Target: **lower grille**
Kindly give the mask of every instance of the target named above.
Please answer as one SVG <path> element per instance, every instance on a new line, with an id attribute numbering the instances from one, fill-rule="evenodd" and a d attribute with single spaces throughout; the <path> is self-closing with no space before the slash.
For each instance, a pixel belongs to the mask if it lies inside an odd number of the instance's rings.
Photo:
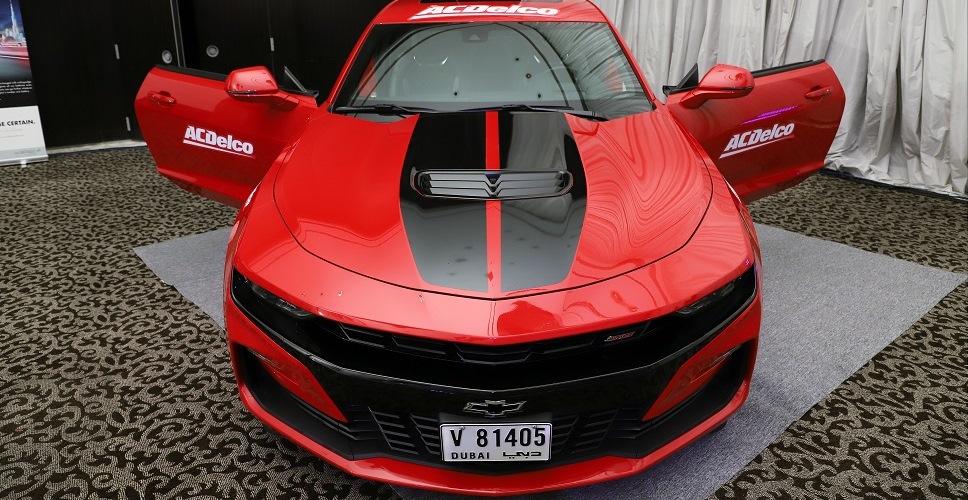
<path id="1" fill-rule="evenodd" d="M 446 463 L 441 460 L 440 423 L 497 423 L 510 421 L 451 415 L 421 415 L 352 405 L 341 410 L 350 422 L 340 422 L 320 412 L 288 392 L 269 375 L 255 356 L 243 348 L 238 348 L 243 377 L 252 393 L 263 408 L 301 433 L 348 459 L 384 457 L 446 469 L 482 474 L 496 475 L 538 470 L 606 456 L 639 458 L 651 453 L 705 420 L 727 405 L 742 383 L 752 348 L 747 344 L 733 353 L 713 379 L 679 406 L 652 420 L 642 421 L 647 408 L 634 405 L 570 414 L 551 416 L 552 427 L 551 458 L 548 462 L 508 463 Z M 516 421 L 529 422 L 529 416 L 520 416 Z M 530 420 L 544 420 L 544 416 Z"/>
<path id="2" fill-rule="evenodd" d="M 371 415 L 381 430 L 383 438 L 390 449 L 395 451 L 412 454 L 419 454 L 422 450 L 420 444 L 413 439 L 414 429 L 416 427 L 414 417 L 409 415 L 393 414 L 370 410 Z M 437 447 L 439 451 L 439 441 Z"/>
<path id="3" fill-rule="evenodd" d="M 554 417 L 552 421 L 553 426 L 551 448 L 552 456 L 571 456 L 578 455 L 599 449 L 605 439 L 629 439 L 628 435 L 623 437 L 621 433 L 632 427 L 637 428 L 632 434 L 632 440 L 642 429 L 644 408 L 629 406 L 622 409 Z M 402 413 L 386 413 L 370 410 L 371 414 L 379 428 L 383 431 L 383 438 L 390 449 L 410 454 L 417 454 L 429 457 L 440 457 L 441 447 L 439 427 L 442 422 L 436 418 L 419 416 Z M 462 417 L 453 417 L 465 422 L 479 419 Z M 492 419 L 486 423 L 496 423 Z M 614 428 L 617 432 L 612 436 Z"/>

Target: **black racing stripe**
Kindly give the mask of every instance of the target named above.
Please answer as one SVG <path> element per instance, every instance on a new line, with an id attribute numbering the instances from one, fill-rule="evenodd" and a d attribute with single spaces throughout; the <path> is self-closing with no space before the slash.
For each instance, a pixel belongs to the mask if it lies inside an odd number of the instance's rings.
<path id="1" fill-rule="evenodd" d="M 464 201 L 422 197 L 411 187 L 411 178 L 415 171 L 468 169 L 483 170 L 486 166 L 486 113 L 427 114 L 420 115 L 409 144 L 402 172 L 400 190 L 403 222 L 419 273 L 426 282 L 439 286 L 470 291 L 487 292 L 488 286 L 486 216 L 485 203 L 478 201 Z"/>
<path id="2" fill-rule="evenodd" d="M 501 160 L 502 170 L 568 170 L 574 178 L 574 185 L 569 193 L 559 197 L 502 202 L 501 282 L 504 293 L 550 285 L 563 281 L 569 273 L 576 255 L 577 246 L 586 213 L 587 187 L 584 169 L 575 139 L 563 113 L 502 112 L 499 117 Z"/>

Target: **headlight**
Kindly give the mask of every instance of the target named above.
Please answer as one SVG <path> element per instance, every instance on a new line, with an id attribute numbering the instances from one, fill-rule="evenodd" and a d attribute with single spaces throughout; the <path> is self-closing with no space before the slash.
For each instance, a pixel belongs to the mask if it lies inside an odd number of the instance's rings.
<path id="1" fill-rule="evenodd" d="M 736 288 L 739 278 L 727 284 L 719 289 L 689 305 L 673 313 L 678 316 L 691 316 L 696 314 L 711 305 L 716 303 L 732 294 Z"/>
<path id="2" fill-rule="evenodd" d="M 294 318 L 302 320 L 313 316 L 311 312 L 306 311 L 283 299 L 275 295 L 243 276 L 239 275 L 245 283 L 255 295 L 270 305 L 282 312 Z"/>

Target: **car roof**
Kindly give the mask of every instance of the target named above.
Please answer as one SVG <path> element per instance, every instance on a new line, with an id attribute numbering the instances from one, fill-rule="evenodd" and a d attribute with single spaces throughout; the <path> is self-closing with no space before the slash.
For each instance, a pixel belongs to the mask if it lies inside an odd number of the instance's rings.
<path id="1" fill-rule="evenodd" d="M 606 22 L 606 19 L 598 7 L 588 0 L 524 0 L 512 1 L 490 0 L 471 1 L 441 0 L 397 0 L 380 12 L 374 20 L 374 24 L 385 24 L 427 22 L 507 21 L 523 21 L 527 22 L 546 21 L 563 21 Z"/>

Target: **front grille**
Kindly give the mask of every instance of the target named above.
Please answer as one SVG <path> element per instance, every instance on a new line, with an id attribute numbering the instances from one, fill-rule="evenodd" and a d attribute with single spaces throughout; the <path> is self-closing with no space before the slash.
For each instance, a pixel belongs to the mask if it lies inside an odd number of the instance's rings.
<path id="1" fill-rule="evenodd" d="M 626 334 L 632 334 L 619 342 L 635 341 L 651 332 L 650 321 L 616 330 L 589 335 L 582 335 L 553 340 L 503 346 L 486 346 L 436 341 L 360 328 L 343 324 L 338 325 L 332 332 L 346 341 L 416 356 L 474 364 L 491 365 L 499 365 L 549 359 L 576 354 L 588 349 L 604 347 L 608 338 Z"/>
<path id="2" fill-rule="evenodd" d="M 551 340 L 502 346 L 488 346 L 433 340 L 357 327 L 314 316 L 302 319 L 286 314 L 253 293 L 246 278 L 237 272 L 233 273 L 232 298 L 245 315 L 297 358 L 321 361 L 346 370 L 409 381 L 443 386 L 485 390 L 521 389 L 525 383 L 532 387 L 603 376 L 654 365 L 689 350 L 696 351 L 748 306 L 755 295 L 755 271 L 751 269 L 736 280 L 730 294 L 693 316 L 669 315 L 625 327 Z"/>

